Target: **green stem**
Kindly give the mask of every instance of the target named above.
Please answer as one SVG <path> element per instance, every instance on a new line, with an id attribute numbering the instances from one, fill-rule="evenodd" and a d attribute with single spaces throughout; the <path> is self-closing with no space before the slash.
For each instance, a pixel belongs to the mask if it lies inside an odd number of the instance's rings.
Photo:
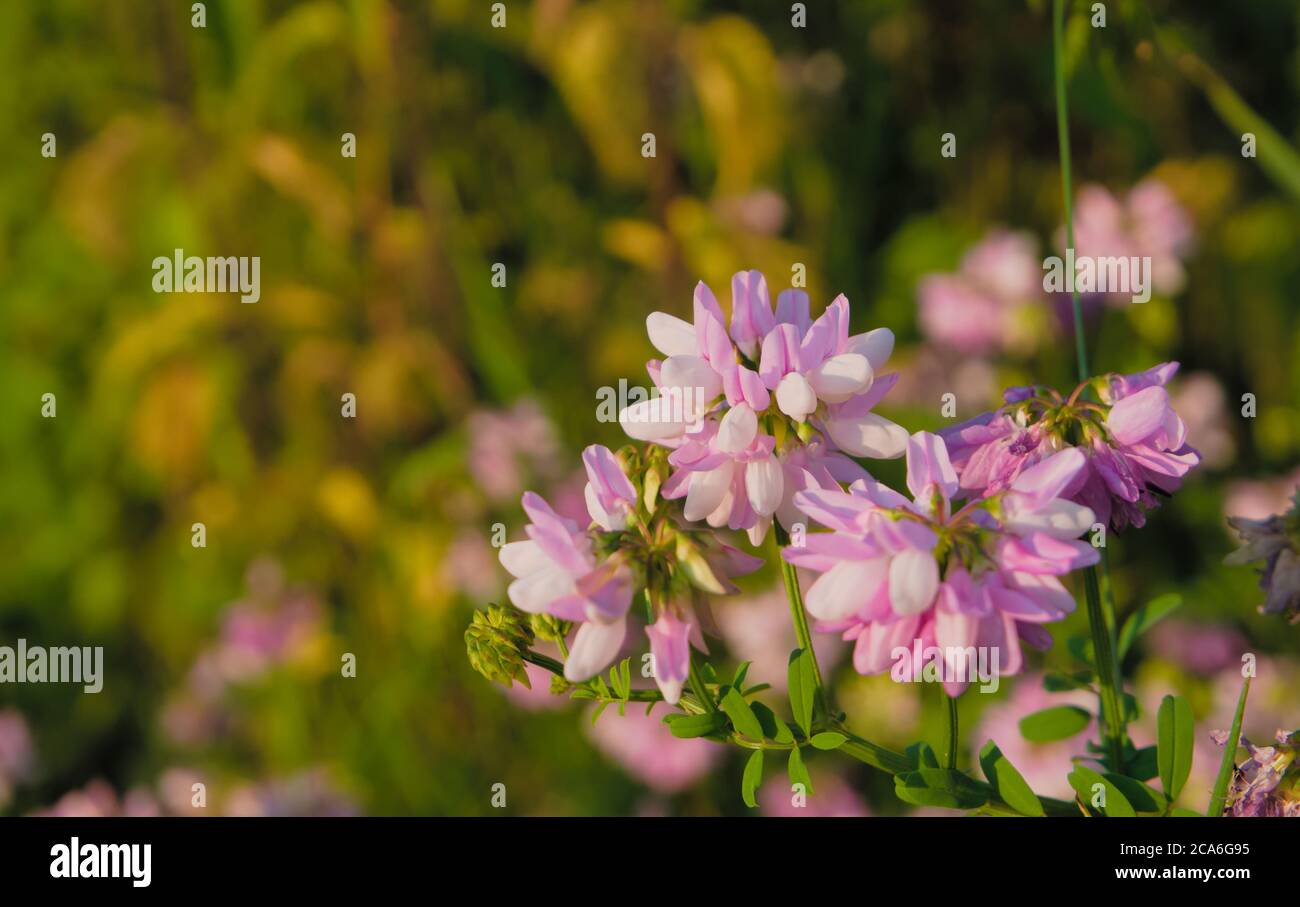
<path id="1" fill-rule="evenodd" d="M 947 728 L 948 732 L 947 745 L 947 769 L 952 770 L 956 769 L 959 734 L 959 724 L 956 698 L 949 695 L 945 691 L 944 696 L 947 701 Z"/>
<path id="2" fill-rule="evenodd" d="M 1103 605 L 1096 566 L 1087 568 L 1085 578 L 1089 620 L 1098 672 L 1105 736 L 1110 749 L 1113 770 L 1121 771 L 1125 726 L 1124 715 L 1120 698 L 1121 676 L 1115 658 L 1114 605 L 1109 599 L 1109 574 L 1103 562 L 1106 573 L 1107 602 Z M 1068 117 L 1068 99 L 1063 48 L 1064 42 L 1065 0 L 1053 0 L 1053 50 L 1059 151 L 1067 250 L 1074 247 L 1072 200 L 1072 181 Z M 1076 288 L 1071 295 L 1072 301 L 1078 380 L 1083 383 L 1090 377 L 1080 298 Z"/>
<path id="3" fill-rule="evenodd" d="M 813 668 L 816 699 L 820 700 L 823 694 L 823 679 L 814 649 L 806 613 L 804 607 L 795 566 L 784 560 L 780 554 L 780 549 L 789 544 L 789 536 L 780 526 L 774 523 L 774 539 L 777 550 L 777 558 L 780 565 L 799 648 L 809 654 Z"/>
<path id="4" fill-rule="evenodd" d="M 1113 771 L 1123 771 L 1123 759 L 1125 732 L 1122 703 L 1119 694 L 1116 665 L 1111 634 L 1108 629 L 1098 586 L 1098 574 L 1095 567 L 1089 567 L 1085 573 L 1085 590 L 1089 620 L 1099 684 L 1102 715 L 1102 735 L 1109 749 L 1110 767 Z"/>
<path id="5" fill-rule="evenodd" d="M 1053 0 L 1053 62 L 1054 66 L 1059 150 L 1066 231 L 1066 249 L 1074 249 L 1074 235 L 1072 219 L 1072 192 L 1071 165 L 1068 120 L 1068 104 L 1063 55 L 1064 33 L 1064 0 Z M 1079 294 L 1076 289 L 1072 291 L 1072 301 L 1078 373 L 1078 381 L 1086 381 L 1088 377 L 1087 353 Z"/>
<path id="6" fill-rule="evenodd" d="M 1228 739 L 1225 743 L 1222 760 L 1207 810 L 1207 817 L 1222 817 L 1226 801 L 1227 791 L 1235 766 L 1235 755 L 1238 746 L 1251 677 L 1244 677 Z"/>

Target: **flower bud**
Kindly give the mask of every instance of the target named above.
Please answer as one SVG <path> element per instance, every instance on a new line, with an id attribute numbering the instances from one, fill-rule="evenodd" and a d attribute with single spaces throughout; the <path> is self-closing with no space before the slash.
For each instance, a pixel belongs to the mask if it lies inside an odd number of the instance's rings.
<path id="1" fill-rule="evenodd" d="M 534 632 L 524 620 L 524 615 L 514 610 L 497 605 L 491 605 L 484 611 L 476 611 L 465 633 L 467 654 L 472 667 L 488 679 L 510 687 L 515 679 L 532 689 L 525 670 L 522 654 L 534 641 Z"/>

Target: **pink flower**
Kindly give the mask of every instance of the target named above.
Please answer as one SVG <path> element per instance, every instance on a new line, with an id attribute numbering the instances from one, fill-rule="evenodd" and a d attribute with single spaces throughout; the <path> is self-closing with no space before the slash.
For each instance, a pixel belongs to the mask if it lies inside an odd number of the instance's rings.
<path id="1" fill-rule="evenodd" d="M 587 721 L 589 735 L 600 751 L 623 767 L 629 774 L 652 789 L 664 794 L 672 794 L 686 788 L 705 775 L 723 757 L 724 749 L 703 739 L 680 739 L 673 736 L 659 713 L 647 715 L 645 709 L 634 704 L 621 715 L 613 708 L 607 708 L 593 724 Z"/>
<path id="2" fill-rule="evenodd" d="M 755 545 L 763 540 L 773 518 L 793 520 L 790 502 L 808 472 L 834 489 L 833 472 L 856 472 L 852 462 L 838 453 L 885 458 L 901 456 L 907 432 L 871 411 L 897 380 L 897 375 L 877 375 L 891 353 L 894 335 L 885 328 L 850 336 L 848 301 L 840 295 L 814 323 L 807 294 L 799 289 L 781 292 L 774 311 L 764 276 L 748 270 L 733 277 L 730 331 L 711 291 L 702 282 L 695 290 L 693 323 L 659 312 L 646 319 L 651 342 L 668 358 L 647 364 L 661 396 L 627 406 L 619 420 L 630 436 L 672 448 L 673 474 L 661 489 L 665 500 L 685 499 L 685 519 L 747 531 Z M 803 445 L 816 446 L 816 452 L 798 453 Z"/>
<path id="3" fill-rule="evenodd" d="M 1048 387 L 1016 387 L 1005 392 L 1006 406 L 940 432 L 961 475 L 960 484 L 967 493 L 995 494 L 1009 486 L 1021 472 L 1058 451 L 1073 445 L 1087 454 L 1087 467 L 1064 495 L 1091 508 L 1099 520 L 1121 530 L 1128 525 L 1144 526 L 1145 513 L 1179 488 L 1183 477 L 1199 462 L 1199 454 L 1187 442 L 1187 427 L 1172 406 L 1164 385 L 1178 369 L 1177 363 L 1166 363 L 1144 372 L 1092 380 L 1099 389 L 1100 404 L 1081 401 L 1082 385 L 1067 399 Z"/>
<path id="4" fill-rule="evenodd" d="M 584 450 L 582 457 L 589 479 L 584 491 L 588 510 L 593 520 L 606 531 L 621 531 L 627 527 L 628 517 L 635 509 L 637 501 L 636 490 L 624 472 L 617 459 L 608 448 L 598 445 L 591 445 Z"/>
<path id="5" fill-rule="evenodd" d="M 557 515 L 544 499 L 528 491 L 521 502 L 531 522 L 525 529 L 529 540 L 504 544 L 498 555 L 503 566 L 516 578 L 506 590 L 511 602 L 526 613 L 550 615 L 579 625 L 565 663 L 565 678 L 574 683 L 584 682 L 604 670 L 619 657 L 627 638 L 627 621 L 632 599 L 648 568 L 641 563 L 634 574 L 631 557 L 620 548 L 636 513 L 637 492 L 617 459 L 606 447 L 590 446 L 582 454 L 587 473 L 586 499 L 593 526 L 584 532 L 576 522 Z M 645 629 L 655 659 L 655 678 L 667 702 L 678 703 L 690 665 L 690 646 L 708 652 L 695 616 L 679 602 L 664 602 L 657 607 L 657 619 Z M 675 560 L 698 559 L 690 566 L 717 582 L 715 592 L 735 591 L 730 578 L 756 569 L 763 563 L 709 536 L 694 540 L 681 529 L 673 549 Z"/>
<path id="6" fill-rule="evenodd" d="M 920 326 L 928 338 L 944 346 L 966 353 L 984 355 L 1027 345 L 1030 339 L 1023 316 L 1025 306 L 1042 299 L 1042 267 L 1035 240 L 1028 234 L 996 229 L 967 252 L 956 274 L 926 274 L 918 288 Z"/>
<path id="7" fill-rule="evenodd" d="M 1187 281 L 1183 260 L 1192 250 L 1193 226 L 1186 212 L 1166 186 L 1156 179 L 1147 179 L 1135 186 L 1122 202 L 1103 187 L 1095 184 L 1085 185 L 1080 189 L 1074 211 L 1075 257 L 1149 257 L 1151 261 L 1151 276 L 1154 289 L 1161 294 L 1176 294 Z M 1112 304 L 1127 304 L 1132 294 L 1112 293 L 1108 297 Z M 1058 235 L 1058 246 L 1064 248 L 1064 229 Z"/>
<path id="8" fill-rule="evenodd" d="M 591 538 L 573 522 L 558 516 L 540 496 L 527 491 L 522 498 L 522 506 L 532 522 L 525 528 L 530 540 L 505 544 L 498 553 L 501 563 L 515 579 L 507 589 L 511 602 L 525 612 L 549 614 L 564 620 L 581 623 L 566 665 L 565 677 L 574 682 L 586 681 L 611 663 L 622 645 L 625 634 L 625 616 L 631 604 L 634 581 L 628 568 L 618 560 L 599 561 L 594 553 Z"/>
<path id="9" fill-rule="evenodd" d="M 898 653 L 912 651 L 913 643 L 943 649 L 945 689 L 955 696 L 971 681 L 972 665 L 961 663 L 969 646 L 997 652 L 997 674 L 1016 674 L 1021 668 L 1020 638 L 1040 646 L 1051 642 L 1040 624 L 1061 618 L 1074 609 L 1074 599 L 1056 577 L 1099 560 L 1096 549 L 1075 539 L 1091 524 L 1092 512 L 1059 496 L 1086 466 L 1079 451 L 1064 451 L 1023 472 L 1005 491 L 952 512 L 950 501 L 960 487 L 943 441 L 935 435 L 919 431 L 908 441 L 907 484 L 912 500 L 870 480 L 855 482 L 848 492 L 808 490 L 796 496 L 798 507 L 834 532 L 808 536 L 803 547 L 787 547 L 782 553 L 787 561 L 823 574 L 808 591 L 806 605 L 821 629 L 842 631 L 846 640 L 855 640 L 854 667 L 862 674 L 876 674 L 892 667 L 897 679 L 921 679 L 923 666 Z"/>

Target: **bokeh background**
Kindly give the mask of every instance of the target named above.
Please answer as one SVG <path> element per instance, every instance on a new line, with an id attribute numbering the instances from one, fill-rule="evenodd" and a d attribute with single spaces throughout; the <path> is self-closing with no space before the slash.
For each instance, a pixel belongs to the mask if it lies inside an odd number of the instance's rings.
<path id="1" fill-rule="evenodd" d="M 508 812 L 530 814 L 740 814 L 740 753 L 671 738 L 654 717 L 607 711 L 593 727 L 586 706 L 547 696 L 545 680 L 506 692 L 470 671 L 461 637 L 472 610 L 505 595 L 489 537 L 496 522 L 518 538 L 525 487 L 581 508 L 580 448 L 622 442 L 617 425 L 596 422 L 596 389 L 644 379 L 647 312 L 686 313 L 698 278 L 725 294 L 733 270 L 761 268 L 776 292 L 802 263 L 816 311 L 840 291 L 852 300 L 856 329 L 890 326 L 903 379 L 881 410 L 913 429 L 942 427 L 941 396 L 952 391 L 961 418 L 990 407 L 1007 383 L 1073 384 L 1072 341 L 1061 300 L 1008 288 L 1057 250 L 1062 213 L 1052 88 L 1050 10 L 1043 0 L 810 2 L 805 28 L 792 27 L 790 4 L 751 0 L 509 0 L 503 29 L 481 0 L 205 3 L 206 28 L 193 28 L 190 2 L 48 2 L 0 3 L 0 645 L 103 645 L 106 683 L 98 696 L 60 685 L 0 685 L 0 813 L 489 814 L 492 784 L 507 784 Z M 1205 463 L 1144 528 L 1110 541 L 1120 614 L 1169 591 L 1186 600 L 1125 662 L 1146 713 L 1133 733 L 1150 743 L 1153 703 L 1175 690 L 1192 698 L 1200 740 L 1190 791 L 1202 807 L 1217 754 L 1207 734 L 1228 724 L 1243 650 L 1261 657 L 1246 733 L 1259 739 L 1300 724 L 1300 628 L 1261 616 L 1254 572 L 1220 564 L 1234 543 L 1224 516 L 1280 511 L 1300 477 L 1300 162 L 1300 10 L 1292 0 L 1113 2 L 1098 29 L 1079 2 L 1067 36 L 1078 216 L 1162 258 L 1171 275 L 1149 304 L 1087 300 L 1094 371 L 1133 371 L 1170 358 L 1184 364 L 1174 393 Z M 1063 776 L 1084 738 L 1046 747 L 1019 743 L 1016 718 L 1065 697 L 1043 693 L 1038 671 L 1067 662 L 1061 645 L 1026 676 L 961 704 L 967 746 L 993 736 L 1041 793 L 1068 793 Z M 719 609 L 721 663 L 752 658 L 777 707 L 792 633 L 771 569 Z M 859 677 L 841 663 L 834 691 L 855 730 L 896 747 L 940 736 L 937 692 Z M 151 292 L 151 260 L 180 247 L 189 255 L 260 255 L 262 298 Z M 899 813 L 888 778 L 825 753 L 810 764 L 818 789 L 805 813 Z M 792 812 L 781 780 L 760 796 L 765 813 Z M 974 247 L 988 252 L 1003 284 L 980 283 Z M 340 155 L 342 133 L 356 134 L 356 159 Z M 356 419 L 341 417 L 342 394 L 357 395 Z M 342 652 L 356 655 L 357 677 L 341 677 Z M 1254 131 L 1258 157 L 1242 157 L 1242 133 Z M 207 547 L 191 547 L 193 523 L 206 524 Z M 193 783 L 206 784 L 207 807 L 191 806 Z M 956 136 L 956 158 L 940 156 L 942 134 Z M 41 157 L 43 134 L 56 135 L 57 157 Z M 45 393 L 57 395 L 57 417 L 41 417 Z M 505 264 L 506 287 L 491 286 L 493 263 Z M 1078 614 L 1056 637 L 1083 631 Z"/>

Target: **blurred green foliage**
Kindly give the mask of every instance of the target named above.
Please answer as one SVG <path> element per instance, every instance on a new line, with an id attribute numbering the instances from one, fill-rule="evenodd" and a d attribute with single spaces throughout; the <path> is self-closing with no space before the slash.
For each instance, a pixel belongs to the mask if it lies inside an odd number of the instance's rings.
<path id="1" fill-rule="evenodd" d="M 461 637 L 472 609 L 504 582 L 490 555 L 473 589 L 448 564 L 456 540 L 519 524 L 517 493 L 489 494 L 475 474 L 471 414 L 534 399 L 556 427 L 563 468 L 523 467 L 539 489 L 564 484 L 583 444 L 619 442 L 617 426 L 594 422 L 594 389 L 625 379 L 642 384 L 648 311 L 686 312 L 696 279 L 724 292 L 733 270 L 758 267 L 780 288 L 800 261 L 817 307 L 842 290 L 854 303 L 855 328 L 892 327 L 904 364 L 920 347 L 914 290 L 921 274 L 954 268 L 963 250 L 993 223 L 1033 231 L 1047 246 L 1061 218 L 1047 7 L 1043 1 L 810 3 L 806 29 L 791 28 L 788 4 L 738 0 L 513 0 L 502 30 L 480 0 L 207 1 L 205 29 L 191 28 L 189 2 L 0 4 L 0 640 L 105 646 L 106 686 L 96 697 L 62 686 L 0 688 L 34 727 L 39 771 L 8 808 L 25 813 L 98 776 L 125 790 L 184 764 L 208 779 L 215 803 L 232 784 L 320 767 L 368 813 L 486 814 L 492 783 L 508 781 L 513 812 L 589 814 L 637 810 L 645 791 L 587 743 L 577 708 L 524 713 L 469 669 Z M 1292 1 L 1114 3 L 1103 31 L 1077 15 L 1070 30 L 1075 178 L 1122 190 L 1154 171 L 1193 213 L 1199 238 L 1184 293 L 1109 313 L 1091 343 L 1096 370 L 1134 371 L 1171 357 L 1222 382 L 1234 456 L 1200 472 L 1141 530 L 1115 540 L 1110 553 L 1122 612 L 1166 590 L 1182 591 L 1192 618 L 1241 628 L 1261 651 L 1296 652 L 1298 631 L 1260 619 L 1251 571 L 1225 568 L 1224 492 L 1235 479 L 1283 476 L 1300 460 L 1300 201 L 1286 190 L 1286 165 L 1242 159 L 1233 97 L 1293 145 L 1300 144 L 1300 11 Z M 223 732 L 188 747 L 164 731 L 163 716 L 261 557 L 318 600 L 323 614 L 310 646 L 233 694 Z M 228 295 L 153 294 L 149 262 L 178 248 L 195 255 L 260 255 L 263 298 L 249 306 Z M 1068 347 L 1045 319 L 1038 353 L 997 365 L 1000 380 L 1066 383 L 1074 370 Z M 683 813 L 739 812 L 737 754 L 721 772 L 671 801 Z M 852 674 L 841 679 L 850 719 L 899 747 L 914 733 L 938 739 L 937 723 L 890 729 Z M 889 409 L 914 430 L 941 425 L 937 405 Z M 849 769 L 880 810 L 898 810 L 880 777 Z M 1259 398 L 1257 419 L 1235 415 L 1245 392 Z M 958 158 L 938 156 L 944 132 L 958 135 Z M 342 394 L 357 394 L 357 419 L 340 418 Z M 356 654 L 357 678 L 339 676 L 341 653 Z M 44 393 L 57 395 L 57 419 L 40 417 Z M 190 547 L 193 523 L 206 524 L 207 548 Z M 39 154 L 45 132 L 57 136 L 57 158 Z M 489 283 L 494 262 L 506 264 L 506 288 Z M 346 132 L 356 134 L 356 159 L 339 154 Z M 656 134 L 656 157 L 640 155 L 645 132 Z"/>

